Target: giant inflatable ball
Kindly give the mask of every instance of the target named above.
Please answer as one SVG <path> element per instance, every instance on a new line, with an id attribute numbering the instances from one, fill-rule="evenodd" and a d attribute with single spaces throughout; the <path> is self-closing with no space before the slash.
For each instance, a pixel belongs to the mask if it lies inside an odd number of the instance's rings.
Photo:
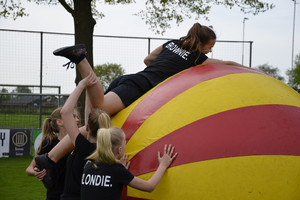
<path id="1" fill-rule="evenodd" d="M 163 152 L 164 144 L 171 144 L 175 146 L 178 155 L 166 172 L 161 181 L 152 193 L 141 192 L 128 186 L 123 199 L 135 200 L 142 199 L 177 200 L 221 200 L 257 200 L 276 199 L 293 200 L 300 199 L 300 95 L 284 83 L 258 71 L 234 66 L 220 65 L 200 65 L 184 71 L 166 80 L 141 97 L 131 105 L 113 117 L 113 125 L 122 128 L 126 134 L 127 140 L 126 152 L 130 155 L 131 164 L 129 169 L 134 175 L 146 180 L 153 175 L 158 166 L 157 151 Z"/>

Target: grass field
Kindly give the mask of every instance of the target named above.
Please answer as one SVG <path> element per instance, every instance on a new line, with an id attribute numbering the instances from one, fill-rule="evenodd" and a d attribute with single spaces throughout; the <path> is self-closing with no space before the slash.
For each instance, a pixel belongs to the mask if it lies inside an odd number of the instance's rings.
<path id="1" fill-rule="evenodd" d="M 38 181 L 37 177 L 27 176 L 25 172 L 27 167 L 30 163 L 33 157 L 29 156 L 22 156 L 24 157 L 6 158 L 0 158 L 0 199 L 3 200 L 44 200 L 46 196 L 46 189 L 44 188 L 43 183 Z"/>
<path id="2" fill-rule="evenodd" d="M 39 128 L 39 115 L 33 115 L 27 114 L 29 115 L 23 114 L 0 114 L 0 127 L 6 127 L 25 128 Z M 42 115 L 42 122 L 43 124 L 43 120 L 47 117 L 49 117 L 49 115 Z"/>

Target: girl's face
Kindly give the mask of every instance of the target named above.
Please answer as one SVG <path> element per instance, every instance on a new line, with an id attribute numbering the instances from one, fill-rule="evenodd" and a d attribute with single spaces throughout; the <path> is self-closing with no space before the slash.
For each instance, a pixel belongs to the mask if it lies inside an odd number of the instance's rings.
<path id="1" fill-rule="evenodd" d="M 75 110 L 74 109 L 73 116 L 74 120 L 75 120 L 78 127 L 79 127 L 80 122 L 77 111 Z"/>
<path id="2" fill-rule="evenodd" d="M 202 47 L 201 48 L 201 53 L 206 54 L 212 52 L 212 48 L 214 47 L 216 40 L 210 40 L 207 44 Z"/>
<path id="3" fill-rule="evenodd" d="M 120 159 L 125 155 L 125 151 L 126 143 L 125 135 L 124 133 L 124 138 L 120 147 L 121 147 L 120 150 L 119 154 L 120 158 L 118 159 Z"/>

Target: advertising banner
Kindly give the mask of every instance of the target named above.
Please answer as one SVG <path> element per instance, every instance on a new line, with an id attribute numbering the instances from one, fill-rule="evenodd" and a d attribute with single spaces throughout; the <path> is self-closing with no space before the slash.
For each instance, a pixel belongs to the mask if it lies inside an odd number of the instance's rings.
<path id="1" fill-rule="evenodd" d="M 10 129 L 0 129 L 0 157 L 7 157 L 9 156 L 9 152 L 10 138 Z"/>
<path id="2" fill-rule="evenodd" d="M 30 154 L 30 133 L 31 129 L 10 129 L 10 138 L 9 153 L 9 157 L 15 157 L 19 156 L 28 155 Z"/>

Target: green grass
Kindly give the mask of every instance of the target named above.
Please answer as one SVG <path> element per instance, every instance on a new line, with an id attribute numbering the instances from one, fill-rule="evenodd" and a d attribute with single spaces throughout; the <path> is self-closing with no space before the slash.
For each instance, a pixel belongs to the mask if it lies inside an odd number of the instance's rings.
<path id="1" fill-rule="evenodd" d="M 39 128 L 39 115 L 25 114 L 0 114 L 0 127 L 6 127 L 23 128 Z M 43 120 L 47 117 L 49 117 L 49 115 L 42 115 L 42 121 L 41 121 L 43 124 Z"/>
<path id="2" fill-rule="evenodd" d="M 26 168 L 30 164 L 32 160 L 32 156 L 22 156 L 24 157 L 6 158 L 0 158 L 0 199 L 3 200 L 42 200 L 46 198 L 46 190 L 43 185 L 43 183 L 39 181 L 36 177 L 32 176 L 28 176 L 25 172 Z"/>

